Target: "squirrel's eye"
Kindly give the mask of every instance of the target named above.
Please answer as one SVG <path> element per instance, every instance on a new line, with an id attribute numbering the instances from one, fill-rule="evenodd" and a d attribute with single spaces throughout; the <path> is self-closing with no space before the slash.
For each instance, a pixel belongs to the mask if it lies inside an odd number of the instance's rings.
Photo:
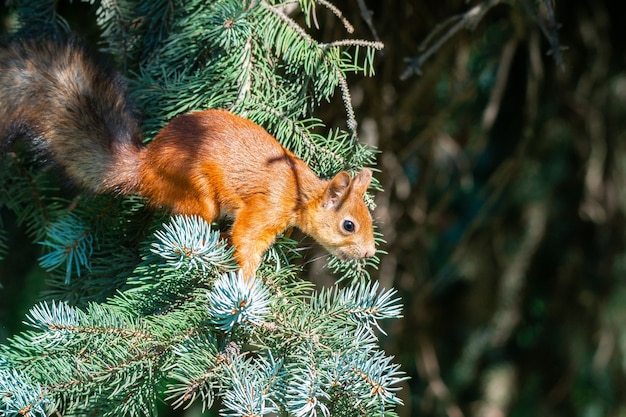
<path id="1" fill-rule="evenodd" d="M 353 222 L 349 220 L 344 220 L 343 225 L 342 225 L 344 230 L 347 232 L 351 233 L 355 231 L 355 226 Z"/>

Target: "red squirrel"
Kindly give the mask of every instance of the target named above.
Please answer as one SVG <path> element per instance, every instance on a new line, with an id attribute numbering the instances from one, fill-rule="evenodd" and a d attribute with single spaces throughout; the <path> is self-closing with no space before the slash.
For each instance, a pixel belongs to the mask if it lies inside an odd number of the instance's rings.
<path id="1" fill-rule="evenodd" d="M 144 145 L 139 119 L 129 102 L 126 87 L 117 73 L 102 67 L 75 41 L 60 43 L 23 41 L 0 45 L 0 151 L 18 136 L 30 137 L 33 148 L 47 152 L 75 183 L 91 191 L 142 195 L 152 206 L 165 208 L 176 214 L 198 215 L 210 223 L 223 214 L 235 217 L 230 234 L 236 258 L 245 278 L 253 277 L 265 251 L 272 245 L 277 235 L 290 227 L 297 227 L 312 237 L 330 252 L 343 259 L 372 257 L 375 252 L 372 219 L 363 199 L 373 173 L 364 168 L 353 178 L 343 170 L 330 180 L 322 180 L 302 161 L 256 123 L 222 110 L 208 110 L 179 115 L 170 121 L 148 145 Z"/>

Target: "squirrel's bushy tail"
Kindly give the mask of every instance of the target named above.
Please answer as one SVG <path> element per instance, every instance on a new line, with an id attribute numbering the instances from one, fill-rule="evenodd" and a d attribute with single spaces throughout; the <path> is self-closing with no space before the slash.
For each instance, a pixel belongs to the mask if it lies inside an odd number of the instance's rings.
<path id="1" fill-rule="evenodd" d="M 63 43 L 48 41 L 19 40 L 6 44 L 0 44 L 0 149 L 5 148 L 17 137 L 26 137 L 37 151 L 43 151 L 66 171 L 71 180 L 84 187 L 95 192 L 113 191 L 125 193 L 134 191 L 137 186 L 139 166 L 143 154 L 142 135 L 139 119 L 129 104 L 126 88 L 119 75 L 99 64 L 86 53 L 83 47 L 73 40 Z"/>

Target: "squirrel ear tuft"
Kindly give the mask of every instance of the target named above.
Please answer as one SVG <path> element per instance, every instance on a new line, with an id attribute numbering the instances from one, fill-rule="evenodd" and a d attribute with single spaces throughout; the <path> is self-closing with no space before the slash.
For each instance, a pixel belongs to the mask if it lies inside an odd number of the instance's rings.
<path id="1" fill-rule="evenodd" d="M 342 204 L 348 193 L 351 181 L 351 177 L 347 172 L 341 171 L 329 182 L 325 190 L 322 205 L 326 208 L 337 208 Z"/>
<path id="2" fill-rule="evenodd" d="M 364 168 L 352 179 L 352 183 L 354 188 L 354 192 L 360 195 L 364 195 L 371 182 L 372 176 L 372 172 L 369 168 Z"/>

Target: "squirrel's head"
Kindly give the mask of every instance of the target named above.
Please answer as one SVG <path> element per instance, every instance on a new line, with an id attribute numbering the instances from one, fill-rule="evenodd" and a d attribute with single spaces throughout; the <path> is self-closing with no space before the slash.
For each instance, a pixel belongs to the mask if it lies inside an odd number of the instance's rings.
<path id="1" fill-rule="evenodd" d="M 374 239 L 371 214 L 362 199 L 370 183 L 372 175 L 371 170 L 364 168 L 353 179 L 346 171 L 341 171 L 331 180 L 327 184 L 320 199 L 310 214 L 312 230 L 306 231 L 331 253 L 341 259 L 367 258 L 374 256 L 376 249 Z"/>

